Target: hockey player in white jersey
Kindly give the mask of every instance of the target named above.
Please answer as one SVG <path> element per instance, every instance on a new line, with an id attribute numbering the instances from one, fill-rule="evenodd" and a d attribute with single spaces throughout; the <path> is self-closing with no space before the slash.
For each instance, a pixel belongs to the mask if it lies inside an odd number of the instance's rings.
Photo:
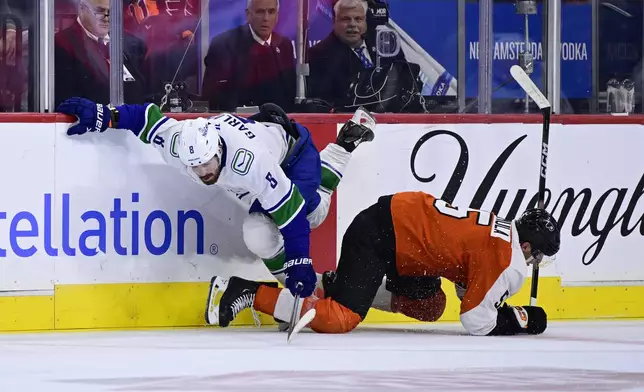
<path id="1" fill-rule="evenodd" d="M 248 215 L 243 224 L 243 235 L 247 247 L 265 262 L 270 271 L 295 295 L 299 293 L 303 298 L 310 296 L 315 287 L 317 279 L 309 252 L 310 229 L 319 226 L 327 215 L 332 193 L 339 183 L 353 151 L 359 143 L 373 140 L 375 121 L 369 113 L 360 108 L 342 128 L 335 143 L 331 143 L 319 154 L 306 128 L 289 119 L 280 108 L 272 104 L 263 105 L 259 113 L 247 119 L 226 112 L 213 117 L 179 121 L 165 116 L 155 104 L 108 106 L 81 98 L 70 98 L 59 105 L 56 111 L 77 117 L 78 121 L 68 128 L 67 135 L 79 135 L 88 132 L 103 132 L 109 128 L 131 130 L 143 143 L 155 145 L 166 162 L 182 171 L 195 181 L 206 186 L 218 185 L 233 193 L 250 206 Z"/>

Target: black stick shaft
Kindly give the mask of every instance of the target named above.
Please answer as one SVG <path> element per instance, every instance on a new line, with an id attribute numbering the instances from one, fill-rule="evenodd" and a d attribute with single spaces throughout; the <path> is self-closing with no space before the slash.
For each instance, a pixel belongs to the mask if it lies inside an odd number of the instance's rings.
<path id="1" fill-rule="evenodd" d="M 540 172 L 538 194 L 538 208 L 542 209 L 545 208 L 546 175 L 549 144 L 549 137 L 550 115 L 551 110 L 549 107 L 542 110 L 543 118 L 541 153 Z M 536 306 L 537 302 L 539 271 L 539 263 L 534 263 L 533 266 L 531 287 L 530 302 L 530 306 Z"/>

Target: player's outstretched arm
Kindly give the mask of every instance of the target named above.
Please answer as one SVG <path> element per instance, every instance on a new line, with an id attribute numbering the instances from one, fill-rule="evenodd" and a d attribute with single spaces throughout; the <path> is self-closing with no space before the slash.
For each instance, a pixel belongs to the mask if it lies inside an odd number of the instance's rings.
<path id="1" fill-rule="evenodd" d="M 145 143 L 152 143 L 156 132 L 161 126 L 170 119 L 162 114 L 157 104 L 147 103 L 142 105 L 126 104 L 112 108 L 100 103 L 96 103 L 84 98 L 75 97 L 66 100 L 57 107 L 58 112 L 74 116 L 78 119 L 67 131 L 67 135 L 79 135 L 89 132 L 103 132 L 109 128 L 126 129 L 131 131 Z"/>
<path id="2" fill-rule="evenodd" d="M 519 307 L 510 306 L 505 303 L 506 299 L 512 296 L 518 292 L 525 278 L 524 269 L 510 267 L 502 271 L 495 280 L 486 280 L 490 274 L 479 273 L 469 282 L 461 303 L 461 321 L 468 333 L 479 336 L 486 335 L 540 334 L 544 332 L 547 326 L 547 318 L 545 312 L 542 308 L 529 306 Z"/>
<path id="3" fill-rule="evenodd" d="M 306 207 L 305 202 L 299 190 L 295 184 L 291 183 L 291 189 L 281 202 L 270 209 L 269 212 L 277 225 L 283 237 L 284 244 L 285 260 L 283 268 L 286 275 L 285 285 L 293 295 L 300 294 L 303 299 L 309 296 L 314 292 L 317 279 L 310 256 L 310 226 L 306 214 Z M 303 284 L 299 289 L 298 284 Z"/>

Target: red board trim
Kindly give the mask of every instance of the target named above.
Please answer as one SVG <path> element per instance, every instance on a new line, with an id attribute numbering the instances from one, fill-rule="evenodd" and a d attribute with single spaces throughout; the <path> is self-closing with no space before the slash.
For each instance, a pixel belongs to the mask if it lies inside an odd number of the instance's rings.
<path id="1" fill-rule="evenodd" d="M 399 124 L 403 123 L 412 124 L 428 124 L 437 123 L 448 124 L 471 123 L 529 123 L 541 123 L 542 117 L 538 114 L 494 114 L 490 115 L 468 114 L 376 114 L 377 121 L 382 123 Z M 550 123 L 567 124 L 644 124 L 644 115 L 637 114 L 629 116 L 597 115 L 553 115 Z M 71 122 L 75 121 L 72 117 L 59 114 L 19 113 L 0 113 L 0 123 L 40 123 Z M 350 114 L 292 114 L 291 116 L 296 120 L 303 123 L 315 124 L 342 123 L 350 118 Z M 214 113 L 192 113 L 188 114 L 167 114 L 171 117 L 181 120 L 214 115 Z"/>

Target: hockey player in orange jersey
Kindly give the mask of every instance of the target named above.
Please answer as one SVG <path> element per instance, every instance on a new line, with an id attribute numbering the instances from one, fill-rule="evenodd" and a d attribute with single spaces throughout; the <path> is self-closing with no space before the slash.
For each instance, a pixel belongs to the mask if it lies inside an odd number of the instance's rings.
<path id="1" fill-rule="evenodd" d="M 544 255 L 551 256 L 558 252 L 560 245 L 560 230 L 555 219 L 543 209 L 528 209 L 517 220 L 507 221 L 487 212 L 456 207 L 423 192 L 404 192 L 379 198 L 377 203 L 364 210 L 355 217 L 345 233 L 337 271 L 324 273 L 321 288 L 312 296 L 303 301 L 301 314 L 314 307 L 317 314 L 308 327 L 319 333 L 344 333 L 353 330 L 366 316 L 376 297 L 386 289 L 390 294 L 390 310 L 423 321 L 436 321 L 444 312 L 446 300 L 440 285 L 440 276 L 454 282 L 461 300 L 460 319 L 467 332 L 474 335 L 512 335 L 521 333 L 540 334 L 547 328 L 546 312 L 540 307 L 506 305 L 505 300 L 519 291 L 528 273 L 528 265 L 540 262 Z M 213 277 L 211 296 L 219 290 L 223 292 L 219 307 L 208 304 L 209 319 L 216 325 L 227 326 L 242 309 L 250 307 L 281 320 L 288 320 L 295 301 L 288 290 L 235 277 L 228 279 Z"/>

